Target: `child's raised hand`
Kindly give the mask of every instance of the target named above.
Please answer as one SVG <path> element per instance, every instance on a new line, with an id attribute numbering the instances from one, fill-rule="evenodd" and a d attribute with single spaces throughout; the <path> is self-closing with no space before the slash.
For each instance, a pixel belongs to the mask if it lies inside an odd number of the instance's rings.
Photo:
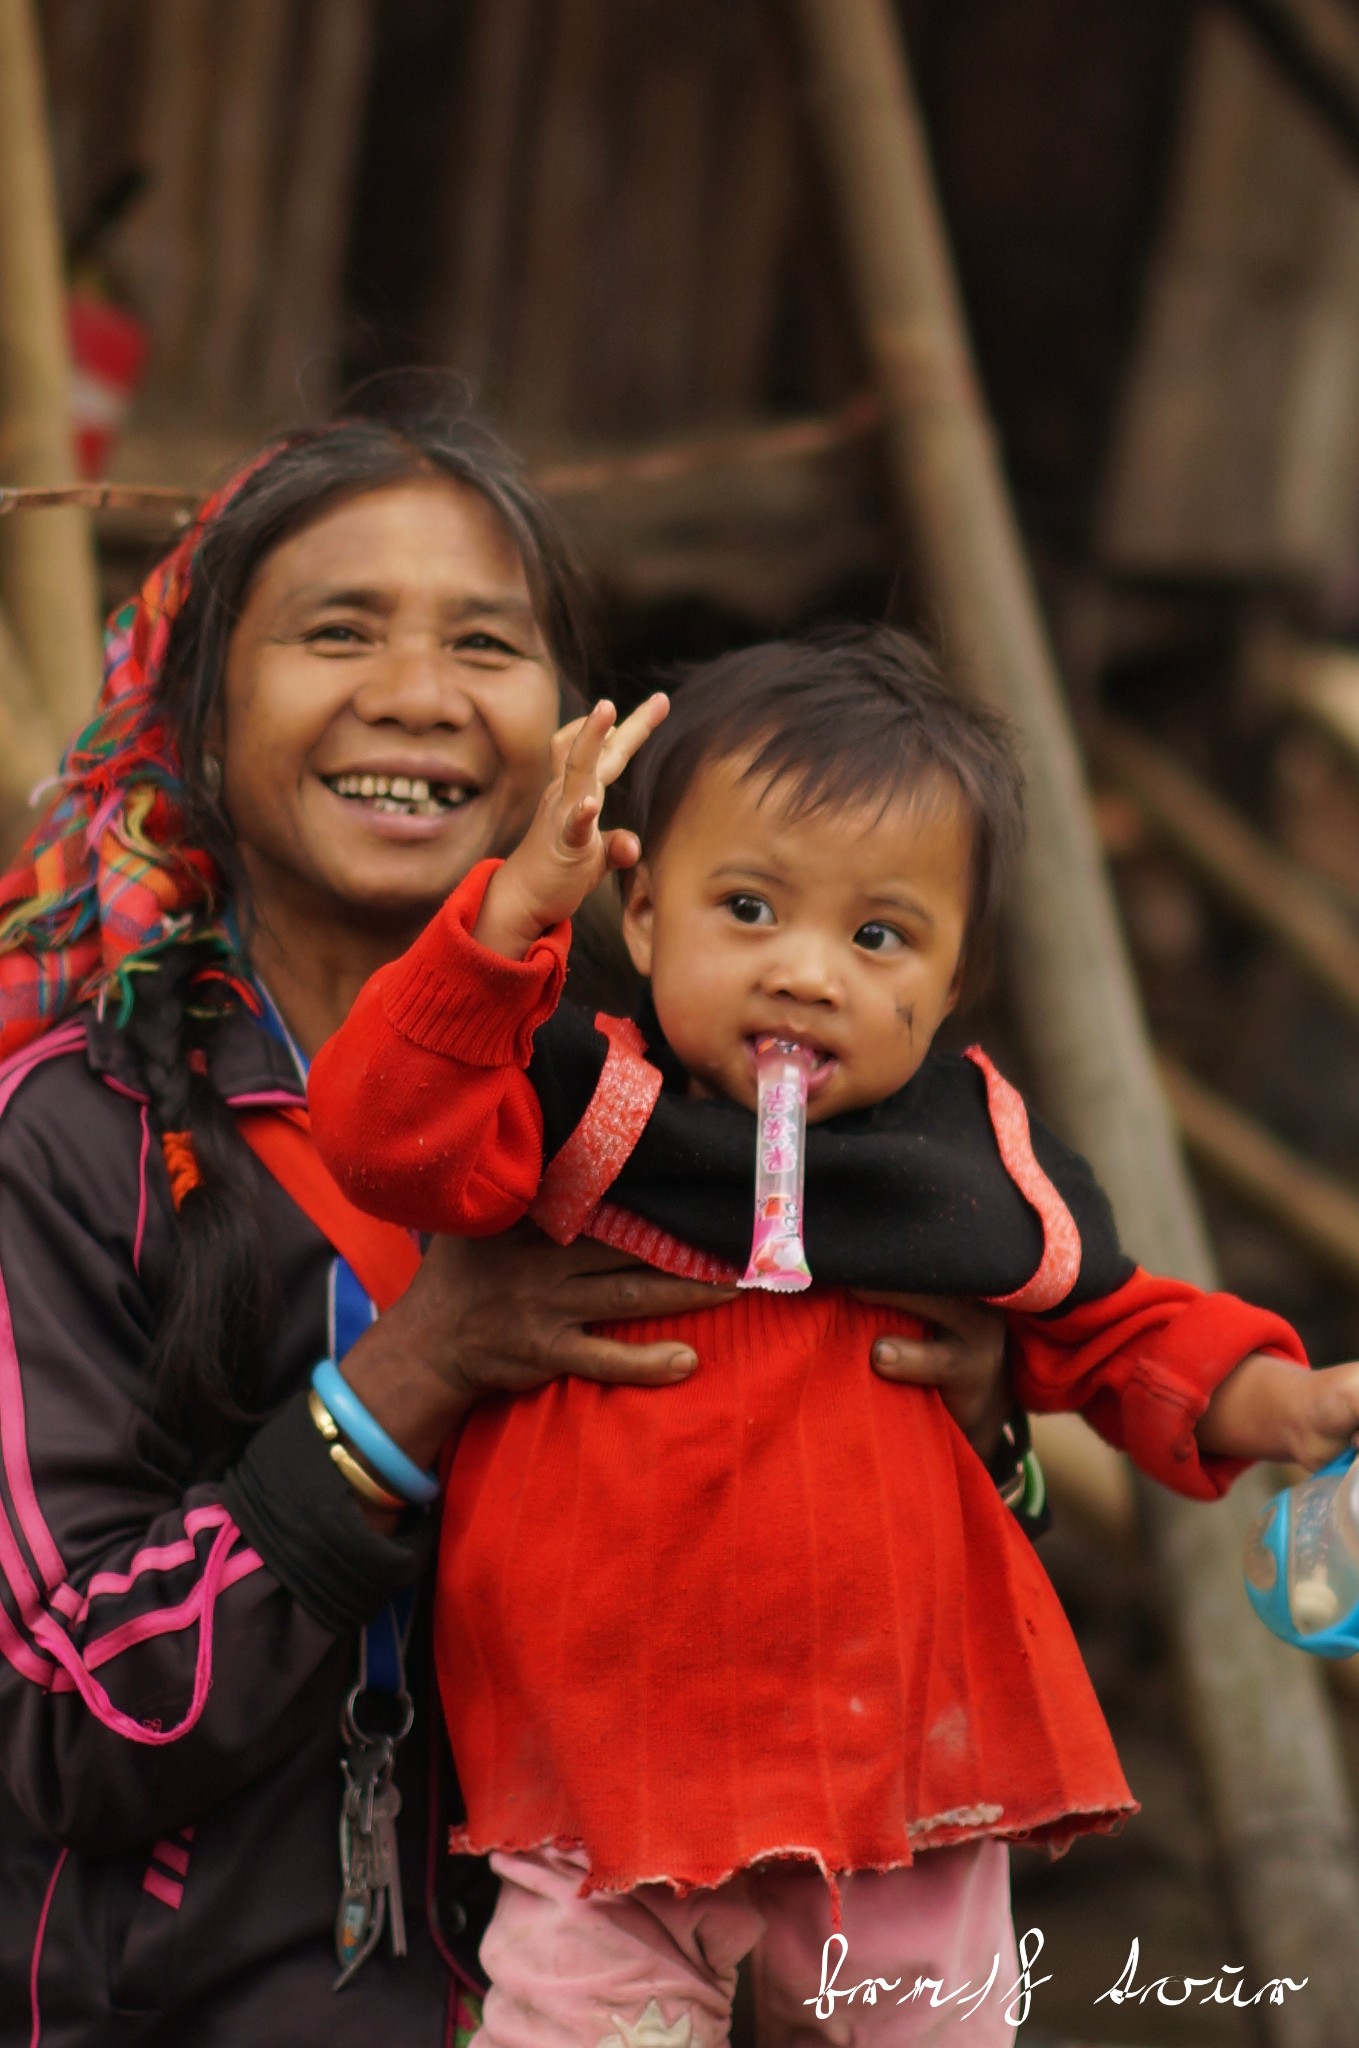
<path id="1" fill-rule="evenodd" d="M 508 957 L 521 958 L 541 932 L 574 914 L 586 897 L 609 871 L 634 865 L 641 851 L 636 835 L 626 830 L 602 830 L 599 823 L 605 792 L 667 715 L 670 701 L 656 692 L 619 724 L 614 704 L 603 700 L 586 715 L 562 728 L 553 739 L 553 776 L 524 839 L 491 880 L 474 933 L 479 942 Z"/>

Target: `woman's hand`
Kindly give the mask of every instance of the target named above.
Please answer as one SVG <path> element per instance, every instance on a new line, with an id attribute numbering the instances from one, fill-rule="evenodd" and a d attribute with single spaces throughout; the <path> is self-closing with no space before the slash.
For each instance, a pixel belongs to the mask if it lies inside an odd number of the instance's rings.
<path id="1" fill-rule="evenodd" d="M 697 1310 L 731 1298 L 733 1291 L 656 1272 L 590 1240 L 559 1248 L 528 1225 L 481 1241 L 435 1238 L 408 1290 L 351 1349 L 344 1362 L 344 1374 L 376 1419 L 419 1465 L 428 1465 L 477 1399 L 491 1393 L 524 1393 L 566 1374 L 599 1381 L 667 1385 L 686 1378 L 698 1362 L 694 1352 L 672 1340 L 646 1345 L 624 1344 L 586 1331 L 585 1325 Z"/>
<path id="2" fill-rule="evenodd" d="M 614 706 L 606 700 L 558 732 L 553 742 L 553 775 L 526 835 L 490 881 L 473 934 L 479 943 L 509 959 L 521 959 L 542 933 L 574 913 L 610 871 L 635 865 L 641 851 L 636 835 L 626 830 L 602 831 L 599 824 L 605 793 L 669 712 L 668 698 L 656 692 L 618 725 Z"/>
<path id="3" fill-rule="evenodd" d="M 983 1461 L 993 1455 L 1015 1402 L 1006 1367 L 1006 1323 L 1000 1311 L 972 1299 L 855 1290 L 856 1299 L 912 1313 L 934 1327 L 934 1335 L 921 1339 L 885 1334 L 873 1344 L 872 1365 L 885 1379 L 938 1387 L 946 1408 Z"/>

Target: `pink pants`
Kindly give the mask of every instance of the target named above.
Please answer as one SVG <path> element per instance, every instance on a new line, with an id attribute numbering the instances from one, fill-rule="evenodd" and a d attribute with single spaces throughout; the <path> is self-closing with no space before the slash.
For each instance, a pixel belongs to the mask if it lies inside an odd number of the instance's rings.
<path id="1" fill-rule="evenodd" d="M 779 1863 L 744 1872 L 726 1884 L 679 1898 L 664 1884 L 580 1898 L 584 1859 L 554 1851 L 492 1856 L 503 1890 L 481 1951 L 491 1987 L 473 2048 L 722 2048 L 728 2041 L 738 1963 L 750 1956 L 761 2048 L 937 2048 L 1010 2048 L 1014 2025 L 1005 2017 L 1018 1979 L 1005 1846 L 990 1840 L 922 1854 L 911 1868 L 841 1880 L 843 1940 L 833 1935 L 829 1886 L 809 1864 Z"/>

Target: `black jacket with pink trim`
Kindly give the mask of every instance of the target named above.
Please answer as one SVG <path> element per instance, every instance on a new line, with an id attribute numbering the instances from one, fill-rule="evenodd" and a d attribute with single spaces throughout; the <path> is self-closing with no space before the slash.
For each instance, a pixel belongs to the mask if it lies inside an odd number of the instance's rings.
<path id="1" fill-rule="evenodd" d="M 389 1540 L 369 1529 L 305 1413 L 305 1382 L 325 1347 L 329 1246 L 262 1167 L 257 1167 L 265 1236 L 275 1255 L 281 1310 L 264 1372 L 271 1409 L 222 1480 L 203 1481 L 191 1450 L 150 1416 L 143 1366 L 173 1257 L 173 1214 L 160 1150 L 149 1141 L 137 1073 L 117 1032 L 84 1018 L 49 1035 L 0 1068 L 0 1908 L 0 2048 L 113 2041 L 208 2048 L 442 2042 L 450 1980 L 424 1911 L 430 1869 L 446 1884 L 456 1873 L 431 1853 L 454 1795 L 416 1617 L 412 1675 L 418 1718 L 399 1758 L 402 1860 L 411 1954 L 399 1963 L 380 1953 L 342 1993 L 333 1993 L 342 1701 L 355 1676 L 357 1629 L 421 1574 L 429 1532 L 413 1514 Z M 300 1094 L 283 1049 L 241 1015 L 222 1028 L 212 1066 L 217 1085 L 235 1101 Z M 462 1917 L 445 1898 L 444 1927 Z"/>
<path id="2" fill-rule="evenodd" d="M 1136 1269 L 1119 1244 L 1111 1208 L 1089 1165 L 1028 1113 L 1022 1098 L 978 1046 L 961 1055 L 931 1051 L 908 1083 L 885 1101 L 808 1126 L 804 1143 L 808 1198 L 802 1231 L 811 1271 L 842 1285 L 990 1298 L 1018 1308 L 1071 1310 L 1119 1288 Z M 531 1213 L 551 1235 L 566 1240 L 604 1198 L 655 1229 L 740 1271 L 748 1256 L 755 1199 L 752 1112 L 726 1099 L 696 1099 L 646 997 L 633 1021 L 591 1015 L 566 1000 L 534 1030 L 528 1071 L 542 1115 L 545 1175 Z"/>

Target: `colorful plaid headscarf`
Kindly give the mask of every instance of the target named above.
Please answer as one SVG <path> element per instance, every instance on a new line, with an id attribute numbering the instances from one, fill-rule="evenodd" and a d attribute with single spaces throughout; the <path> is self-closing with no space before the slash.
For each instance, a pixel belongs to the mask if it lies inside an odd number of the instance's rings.
<path id="1" fill-rule="evenodd" d="M 13 1053 L 87 999 L 113 1005 L 124 1022 L 133 1002 L 134 978 L 168 948 L 191 939 L 217 945 L 225 966 L 232 956 L 223 879 L 209 854 L 186 841 L 182 767 L 171 731 L 154 699 L 173 622 L 185 603 L 196 549 L 206 527 L 264 460 L 264 455 L 206 501 L 184 539 L 151 573 L 136 596 L 111 616 L 105 637 L 104 679 L 93 719 L 69 745 L 44 816 L 0 881 L 0 1059 Z"/>

